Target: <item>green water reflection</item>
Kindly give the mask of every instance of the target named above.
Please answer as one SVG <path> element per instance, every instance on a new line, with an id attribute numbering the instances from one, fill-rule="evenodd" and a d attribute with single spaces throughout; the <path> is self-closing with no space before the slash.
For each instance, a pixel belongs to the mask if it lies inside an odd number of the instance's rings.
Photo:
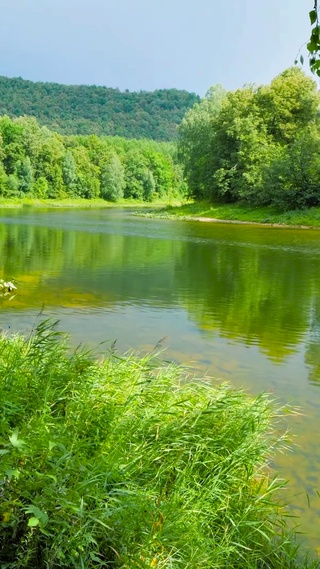
<path id="1" fill-rule="evenodd" d="M 318 447 L 320 395 L 320 232 L 272 229 L 243 226 L 207 224 L 140 219 L 122 211 L 89 211 L 59 210 L 35 211 L 31 210 L 0 211 L 0 277 L 16 278 L 19 286 L 17 296 L 9 303 L 0 305 L 0 321 L 3 328 L 29 328 L 44 305 L 44 315 L 60 318 L 62 328 L 70 331 L 75 342 L 84 341 L 93 344 L 118 337 L 119 348 L 151 349 L 163 335 L 168 337 L 166 356 L 184 362 L 192 360 L 195 368 L 208 369 L 212 375 L 229 379 L 237 386 L 243 386 L 251 391 L 272 390 L 280 400 L 301 405 L 302 415 L 291 424 L 297 436 L 298 445 L 288 457 L 280 456 L 277 464 L 284 476 L 290 478 L 290 489 L 297 511 L 302 512 L 303 528 L 308 534 L 307 543 L 315 548 L 319 547 L 319 501 L 316 497 L 316 489 L 320 490 L 320 452 Z M 306 491 L 313 500 L 311 509 L 307 508 Z"/>

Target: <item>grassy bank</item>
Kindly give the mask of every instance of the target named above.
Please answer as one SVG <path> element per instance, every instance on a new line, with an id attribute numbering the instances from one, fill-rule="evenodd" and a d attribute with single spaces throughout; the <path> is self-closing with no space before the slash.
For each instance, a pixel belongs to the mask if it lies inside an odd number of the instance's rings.
<path id="1" fill-rule="evenodd" d="M 212 387 L 208 381 L 185 382 L 182 370 L 172 365 L 160 365 L 156 360 L 117 357 L 113 354 L 98 363 L 90 354 L 78 351 L 70 356 L 65 338 L 42 323 L 28 341 L 21 337 L 0 337 L 1 461 L 0 541 L 2 566 L 8 568 L 119 568 L 260 569 L 310 567 L 315 565 L 293 561 L 297 553 L 292 536 L 286 531 L 284 509 L 278 501 L 282 486 L 269 476 L 267 465 L 275 447 L 274 434 L 270 426 L 277 419 L 266 395 L 250 400 L 244 393 L 232 390 L 227 385 Z"/>
<path id="2" fill-rule="evenodd" d="M 154 215 L 158 217 L 188 219 L 199 219 L 203 218 L 207 220 L 211 219 L 216 220 L 234 221 L 250 223 L 275 224 L 279 225 L 302 226 L 320 228 L 320 208 L 313 208 L 283 212 L 278 212 L 275 208 L 269 207 L 256 207 L 240 204 L 214 204 L 207 202 L 197 202 L 193 203 L 189 203 L 179 206 L 169 206 Z"/>
<path id="3" fill-rule="evenodd" d="M 100 199 L 68 198 L 59 200 L 57 199 L 50 199 L 12 198 L 10 199 L 0 198 L 0 208 L 20 208 L 25 207 L 48 208 L 86 208 L 90 209 L 105 208 L 130 207 L 144 207 L 149 208 L 155 206 L 168 206 L 168 200 L 155 200 L 153 203 L 134 200 L 121 200 L 115 203 Z M 169 203 L 175 207 L 179 206 L 180 204 L 179 200 L 173 200 Z"/>

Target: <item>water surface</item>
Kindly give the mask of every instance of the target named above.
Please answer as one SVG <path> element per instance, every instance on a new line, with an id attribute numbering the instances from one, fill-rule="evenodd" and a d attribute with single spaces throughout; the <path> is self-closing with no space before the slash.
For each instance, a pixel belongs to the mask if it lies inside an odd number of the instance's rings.
<path id="1" fill-rule="evenodd" d="M 277 466 L 283 477 L 289 479 L 288 498 L 294 505 L 294 512 L 301 515 L 301 530 L 306 533 L 304 541 L 315 550 L 320 548 L 320 501 L 316 493 L 320 486 L 320 231 L 268 228 L 252 226 L 145 219 L 132 216 L 127 210 L 36 210 L 26 209 L 0 210 L 0 276 L 18 280 L 18 294 L 11 302 L 0 305 L 0 322 L 3 329 L 28 330 L 40 316 L 59 319 L 61 329 L 70 332 L 74 343 L 84 342 L 92 346 L 106 342 L 100 349 L 106 349 L 115 339 L 120 352 L 133 348 L 144 353 L 153 350 L 160 340 L 166 351 L 164 357 L 181 362 L 254 393 L 264 390 L 272 392 L 279 402 L 301 406 L 301 415 L 287 420 L 295 436 L 295 446 L 289 454 L 277 456 Z"/>

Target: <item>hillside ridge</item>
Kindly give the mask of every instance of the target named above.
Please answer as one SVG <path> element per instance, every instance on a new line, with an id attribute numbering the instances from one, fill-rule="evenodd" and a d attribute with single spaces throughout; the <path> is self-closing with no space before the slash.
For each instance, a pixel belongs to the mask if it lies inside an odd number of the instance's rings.
<path id="1" fill-rule="evenodd" d="M 183 90 L 173 89 L 159 89 L 151 92 L 147 91 L 131 92 L 109 87 L 92 85 L 67 85 L 49 82 L 35 82 L 20 78 L 10 78 L 0 75 L 0 115 L 8 115 L 12 118 L 25 115 L 36 117 L 40 123 L 62 134 L 75 134 L 86 135 L 90 134 L 120 136 L 128 138 L 150 138 L 156 140 L 168 141 L 176 139 L 176 130 L 186 111 L 201 99 L 198 95 Z"/>

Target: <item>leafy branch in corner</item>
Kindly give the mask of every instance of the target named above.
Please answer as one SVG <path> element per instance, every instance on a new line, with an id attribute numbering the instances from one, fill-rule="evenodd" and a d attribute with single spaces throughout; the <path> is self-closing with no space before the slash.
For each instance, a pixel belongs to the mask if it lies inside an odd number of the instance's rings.
<path id="1" fill-rule="evenodd" d="M 307 45 L 307 49 L 309 53 L 309 64 L 311 71 L 320 77 L 320 28 L 319 21 L 318 4 L 318 0 L 315 0 L 314 4 L 314 8 L 309 13 L 310 22 L 312 27 L 310 39 Z"/>

